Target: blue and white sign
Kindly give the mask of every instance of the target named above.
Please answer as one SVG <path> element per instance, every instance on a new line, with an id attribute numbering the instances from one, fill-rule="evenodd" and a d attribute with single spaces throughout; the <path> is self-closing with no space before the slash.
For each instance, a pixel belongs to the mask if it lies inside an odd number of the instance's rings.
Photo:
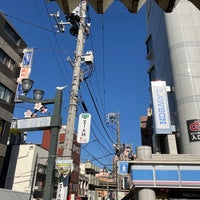
<path id="1" fill-rule="evenodd" d="M 180 172 L 181 180 L 181 184 L 182 186 L 199 187 L 200 185 L 200 166 L 180 166 Z"/>
<path id="2" fill-rule="evenodd" d="M 200 188 L 200 166 L 182 165 L 132 165 L 131 168 L 131 179 L 133 184 L 137 187 L 144 187 L 148 186 L 155 187 L 161 187 L 182 188 Z"/>
<path id="3" fill-rule="evenodd" d="M 152 93 L 153 103 L 153 107 L 154 121 L 156 134 L 167 134 L 172 133 L 170 115 L 168 102 L 166 82 L 164 81 L 152 81 L 151 84 Z"/>
<path id="4" fill-rule="evenodd" d="M 136 186 L 144 186 L 142 187 L 150 186 L 154 186 L 155 182 L 154 179 L 154 175 L 153 166 L 149 165 L 145 166 L 146 165 L 133 165 L 131 168 L 131 177 L 132 183 Z"/>
<path id="5" fill-rule="evenodd" d="M 178 166 L 170 166 L 159 165 L 155 166 L 155 173 L 156 185 L 170 185 L 179 186 L 180 184 L 178 169 Z"/>
<path id="6" fill-rule="evenodd" d="M 17 98 L 21 95 L 24 96 L 25 95 L 22 89 L 22 84 L 21 83 L 17 85 L 16 94 L 15 98 L 15 102 L 23 102 Z"/>
<path id="7" fill-rule="evenodd" d="M 25 49 L 24 52 L 24 54 L 22 62 L 22 67 L 31 67 L 33 55 L 33 49 Z"/>
<path id="8" fill-rule="evenodd" d="M 118 164 L 118 174 L 123 175 L 127 175 L 128 173 L 128 162 L 126 161 L 119 161 Z"/>

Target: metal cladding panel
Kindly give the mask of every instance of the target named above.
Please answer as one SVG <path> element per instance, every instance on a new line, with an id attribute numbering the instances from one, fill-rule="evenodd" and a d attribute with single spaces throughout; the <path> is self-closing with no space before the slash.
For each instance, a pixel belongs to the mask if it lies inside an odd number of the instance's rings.
<path id="1" fill-rule="evenodd" d="M 99 14 L 103 14 L 108 8 L 111 4 L 112 4 L 113 0 L 89 0 L 89 2 L 97 13 Z"/>
<path id="2" fill-rule="evenodd" d="M 80 4 L 80 0 L 47 0 L 50 1 L 56 1 L 65 14 L 69 15 L 69 14 L 73 13 L 72 12 L 76 7 L 77 6 Z"/>
<path id="3" fill-rule="evenodd" d="M 126 6 L 128 10 L 132 13 L 137 13 L 139 11 L 146 1 L 147 0 L 121 0 L 121 1 L 125 6 L 125 8 Z"/>

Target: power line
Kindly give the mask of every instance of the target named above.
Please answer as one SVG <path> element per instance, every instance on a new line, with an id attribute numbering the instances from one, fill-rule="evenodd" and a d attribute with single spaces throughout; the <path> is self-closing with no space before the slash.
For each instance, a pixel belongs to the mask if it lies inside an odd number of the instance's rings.
<path id="1" fill-rule="evenodd" d="M 64 77 L 65 72 L 64 74 L 62 68 L 60 65 L 56 55 L 55 49 L 52 45 L 51 41 L 48 34 L 47 33 L 48 40 L 52 50 L 54 56 L 59 69 L 62 75 L 64 80 L 65 80 L 66 83 L 67 81 L 67 80 L 65 76 Z M 45 2 L 46 1 L 43 1 L 45 8 L 47 15 L 48 13 L 48 18 L 51 25 L 53 27 L 52 23 L 49 17 L 50 16 L 50 12 L 49 14 L 47 6 Z M 59 51 L 59 55 L 61 55 L 61 51 L 57 38 L 55 34 L 55 32 L 53 32 L 54 37 L 56 41 L 56 45 L 57 45 Z M 61 60 L 63 62 L 63 66 L 66 64 L 64 63 L 62 57 Z M 67 72 L 66 74 L 69 80 L 69 75 Z M 38 12 L 39 10 L 39 7 L 37 3 L 36 3 L 38 8 Z M 43 25 L 45 24 L 43 20 L 42 21 Z M 40 11 L 39 13 L 40 13 L 41 20 L 42 19 Z M 37 2 L 36 0 L 35 2 Z"/>
<path id="2" fill-rule="evenodd" d="M 113 145 L 114 143 L 114 142 L 107 131 L 105 127 L 99 112 L 97 106 L 95 102 L 92 94 L 87 82 L 87 80 L 85 80 L 86 85 L 90 95 L 93 103 L 96 111 L 99 119 L 106 134 L 109 139 L 112 143 Z"/>

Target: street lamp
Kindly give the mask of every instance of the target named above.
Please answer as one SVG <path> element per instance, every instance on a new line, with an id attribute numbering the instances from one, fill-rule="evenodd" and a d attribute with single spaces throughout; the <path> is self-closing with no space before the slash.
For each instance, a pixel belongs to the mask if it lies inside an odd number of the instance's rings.
<path id="1" fill-rule="evenodd" d="M 42 100 L 44 93 L 44 91 L 40 90 L 34 90 L 34 98 L 29 98 L 26 96 L 27 94 L 31 89 L 33 85 L 34 81 L 33 81 L 29 79 L 23 79 L 22 82 L 22 89 L 24 93 L 24 95 L 20 95 L 19 94 L 18 99 L 24 101 L 22 102 L 36 103 L 40 103 L 43 105 L 54 104 L 54 110 L 53 114 L 50 118 L 50 123 L 47 122 L 46 127 L 44 125 L 42 128 L 37 126 L 33 127 L 20 127 L 20 123 L 17 123 L 18 129 L 21 130 L 25 130 L 27 131 L 32 130 L 32 131 L 48 129 L 51 128 L 51 133 L 50 146 L 49 151 L 47 168 L 45 181 L 45 185 L 43 199 L 46 200 L 52 200 L 53 182 L 55 167 L 55 160 L 57 156 L 57 146 L 59 130 L 62 124 L 61 112 L 62 98 L 62 90 L 66 87 L 57 87 L 55 98 L 51 99 Z M 34 120 L 40 120 L 36 118 L 38 117 L 34 118 L 32 122 L 34 122 Z M 39 119 L 41 120 L 45 117 L 41 118 Z M 29 120 L 27 119 L 22 119 L 25 120 Z"/>
<path id="2" fill-rule="evenodd" d="M 31 89 L 34 83 L 34 81 L 30 79 L 22 79 L 22 89 L 25 94 L 26 95 Z"/>
<path id="3" fill-rule="evenodd" d="M 23 79 L 22 82 L 22 89 L 25 94 L 24 96 L 26 96 L 26 95 L 31 89 L 34 83 L 34 81 L 30 79 Z M 34 99 L 37 100 L 42 100 L 44 93 L 44 91 L 39 89 L 36 89 L 33 91 L 34 95 Z"/>

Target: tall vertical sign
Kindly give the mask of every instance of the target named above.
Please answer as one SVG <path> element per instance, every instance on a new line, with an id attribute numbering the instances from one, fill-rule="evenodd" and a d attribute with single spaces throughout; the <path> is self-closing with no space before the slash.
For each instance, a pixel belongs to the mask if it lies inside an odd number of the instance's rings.
<path id="1" fill-rule="evenodd" d="M 25 78 L 28 78 L 30 74 L 32 65 L 33 53 L 33 48 L 26 48 L 24 51 L 23 59 L 22 60 L 20 74 L 18 79 L 18 83 L 21 83 L 21 80 Z"/>
<path id="2" fill-rule="evenodd" d="M 172 133 L 170 115 L 168 102 L 166 82 L 164 81 L 152 81 L 151 84 L 152 93 L 153 105 L 153 112 L 154 116 L 155 130 L 157 134 L 167 134 Z"/>
<path id="3" fill-rule="evenodd" d="M 17 80 L 18 84 L 16 92 L 16 96 L 15 100 L 18 101 L 19 101 L 18 98 L 19 95 L 23 95 L 21 80 L 22 82 L 22 79 L 29 78 L 32 66 L 33 54 L 33 48 L 25 48 L 23 54 L 24 52 L 23 58 L 21 63 L 21 67 L 19 76 Z"/>
<path id="4" fill-rule="evenodd" d="M 90 138 L 90 131 L 91 119 L 91 115 L 88 113 L 83 113 L 79 115 L 79 122 L 78 127 L 77 142 L 80 143 L 88 143 Z"/>

